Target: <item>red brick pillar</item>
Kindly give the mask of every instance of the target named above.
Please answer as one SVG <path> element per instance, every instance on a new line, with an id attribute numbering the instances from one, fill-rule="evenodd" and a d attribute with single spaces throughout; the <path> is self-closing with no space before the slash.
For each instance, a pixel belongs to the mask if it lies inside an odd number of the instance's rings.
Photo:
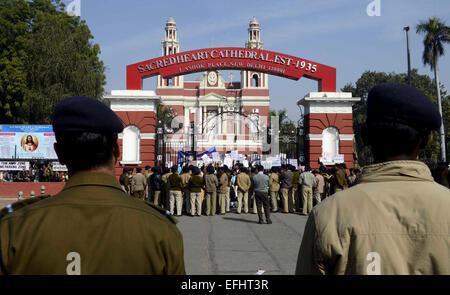
<path id="1" fill-rule="evenodd" d="M 354 163 L 353 154 L 353 143 L 354 137 L 352 107 L 354 103 L 358 102 L 361 99 L 352 97 L 351 93 L 333 92 L 311 92 L 296 103 L 304 107 L 305 145 L 305 152 L 306 162 L 314 169 L 319 168 L 319 161 L 323 162 L 327 167 L 336 163 L 341 162 L 339 158 L 343 158 L 344 162 L 348 168 L 352 168 Z"/>
<path id="2" fill-rule="evenodd" d="M 154 167 L 156 154 L 155 149 L 156 144 L 157 106 L 161 101 L 160 97 L 156 95 L 154 91 L 136 90 L 119 90 L 112 91 L 110 95 L 105 96 L 104 99 L 110 102 L 111 109 L 119 116 L 125 127 L 124 132 L 119 135 L 119 143 L 121 151 L 121 155 L 116 165 L 116 175 L 120 175 L 124 167 L 129 167 L 133 168 L 149 166 Z M 124 147 L 127 141 L 128 145 Z"/>

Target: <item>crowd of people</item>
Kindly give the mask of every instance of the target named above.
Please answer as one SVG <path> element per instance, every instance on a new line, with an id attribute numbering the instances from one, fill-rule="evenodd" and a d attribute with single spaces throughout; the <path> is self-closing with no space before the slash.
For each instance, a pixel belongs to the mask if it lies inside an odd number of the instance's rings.
<path id="1" fill-rule="evenodd" d="M 0 171 L 0 182 L 68 182 L 68 173 L 65 171 L 54 171 L 51 163 L 46 163 L 30 162 L 29 169 L 24 171 Z"/>
<path id="2" fill-rule="evenodd" d="M 234 211 L 239 214 L 244 213 L 249 213 L 259 214 L 264 212 L 263 204 L 257 208 L 257 192 L 267 193 L 268 199 L 268 209 L 273 212 L 308 214 L 316 204 L 338 191 L 346 189 L 356 183 L 360 171 L 356 169 L 349 169 L 351 174 L 347 175 L 345 164 L 336 164 L 334 168 L 328 169 L 322 164 L 318 170 L 312 170 L 307 166 L 303 171 L 292 165 L 284 165 L 266 170 L 260 165 L 254 164 L 247 168 L 238 162 L 232 167 L 213 165 L 198 167 L 189 165 L 166 168 L 146 166 L 144 170 L 140 168 L 124 168 L 119 180 L 123 190 L 132 196 L 151 202 L 168 210 L 172 215 L 181 216 L 182 214 L 194 216 L 209 215 L 222 215 Z M 254 178 L 259 172 L 268 176 L 267 186 L 258 185 Z M 271 222 L 270 218 L 266 216 L 267 222 Z"/>

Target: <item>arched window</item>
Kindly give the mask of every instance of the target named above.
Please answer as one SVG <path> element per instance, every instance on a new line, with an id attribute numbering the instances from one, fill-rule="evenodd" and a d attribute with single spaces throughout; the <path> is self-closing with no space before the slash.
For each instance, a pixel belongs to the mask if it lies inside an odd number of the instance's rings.
<path id="1" fill-rule="evenodd" d="M 136 163 L 140 161 L 140 131 L 138 127 L 133 125 L 130 125 L 125 128 L 123 132 L 123 137 L 122 146 L 123 144 L 122 162 L 129 163 Z"/>
<path id="2" fill-rule="evenodd" d="M 252 83 L 254 87 L 259 87 L 259 76 L 256 74 L 255 73 L 252 77 L 253 81 L 253 83 Z"/>
<path id="3" fill-rule="evenodd" d="M 339 131 L 334 127 L 329 127 L 325 129 L 324 129 L 322 133 L 322 156 L 325 160 L 325 162 L 330 163 L 334 163 L 334 159 L 337 154 L 339 154 Z"/>

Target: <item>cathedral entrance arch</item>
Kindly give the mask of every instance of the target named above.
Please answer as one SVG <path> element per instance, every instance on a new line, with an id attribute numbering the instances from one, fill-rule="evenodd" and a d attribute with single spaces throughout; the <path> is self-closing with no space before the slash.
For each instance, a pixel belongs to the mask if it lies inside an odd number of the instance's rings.
<path id="1" fill-rule="evenodd" d="M 318 81 L 318 91 L 323 92 L 336 92 L 336 69 L 332 67 L 297 57 L 280 53 L 254 48 L 222 47 L 220 48 L 209 48 L 177 53 L 164 56 L 144 61 L 127 66 L 127 89 L 132 90 L 142 90 L 142 79 L 158 75 L 166 79 L 170 79 L 175 76 L 183 75 L 200 72 L 222 70 L 238 70 L 255 71 L 283 77 L 290 79 L 297 80 L 303 77 Z M 250 78 L 256 80 L 254 83 L 258 84 L 258 78 L 254 75 Z"/>
<path id="2" fill-rule="evenodd" d="M 178 148 L 200 152 L 216 147 L 218 153 L 236 150 L 239 154 L 262 155 L 268 150 L 274 158 L 280 158 L 283 152 L 278 149 L 273 156 L 273 149 L 267 143 L 278 142 L 281 135 L 273 130 L 275 119 L 270 118 L 271 98 L 269 94 L 269 74 L 297 81 L 301 78 L 311 79 L 317 82 L 317 92 L 311 92 L 296 102 L 304 112 L 304 132 L 298 134 L 304 147 L 304 156 L 297 147 L 292 155 L 297 156 L 300 165 L 308 164 L 313 168 L 317 168 L 320 161 L 330 164 L 345 162 L 349 168 L 353 166 L 353 151 L 352 104 L 360 100 L 351 97 L 351 93 L 336 93 L 336 68 L 302 58 L 263 49 L 260 24 L 255 17 L 249 22 L 248 37 L 244 47 L 229 47 L 207 48 L 181 52 L 178 30 L 174 19 L 170 17 L 166 23 L 161 56 L 132 64 L 126 66 L 126 90 L 113 91 L 105 99 L 111 101 L 111 107 L 118 115 L 126 126 L 134 123 L 140 130 L 140 161 L 142 165 L 170 165 L 172 161 L 160 161 L 171 157 L 163 157 L 159 151 L 159 146 L 171 146 L 169 155 L 176 154 Z M 158 123 L 157 107 L 159 103 L 172 108 L 182 127 L 174 133 L 166 134 Z M 322 131 L 333 125 L 338 131 L 339 137 L 335 144 L 337 152 L 330 155 L 322 144 L 322 139 L 328 140 L 328 133 L 324 135 Z M 155 91 L 143 90 L 143 79 L 157 77 Z M 221 70 L 240 71 L 240 80 L 224 79 Z M 193 81 L 184 81 L 192 73 L 203 73 Z M 215 130 L 213 136 L 209 136 L 209 129 Z M 290 142 L 278 143 L 287 146 Z M 116 167 L 118 173 L 123 167 Z"/>

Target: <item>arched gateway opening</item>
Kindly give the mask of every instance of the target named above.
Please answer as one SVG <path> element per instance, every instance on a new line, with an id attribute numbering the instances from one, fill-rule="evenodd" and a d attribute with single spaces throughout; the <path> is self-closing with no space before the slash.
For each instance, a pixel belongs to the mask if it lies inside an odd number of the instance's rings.
<path id="1" fill-rule="evenodd" d="M 275 131 L 277 123 L 269 117 L 270 100 L 268 74 L 298 81 L 302 77 L 317 81 L 317 92 L 311 92 L 296 102 L 304 112 L 298 116 L 304 118 L 301 132 L 298 132 L 298 138 L 301 143 L 302 149 L 294 160 L 299 166 L 308 164 L 313 168 L 319 167 L 319 160 L 329 165 L 341 162 L 345 162 L 349 168 L 353 166 L 353 148 L 352 105 L 359 98 L 352 98 L 350 93 L 336 93 L 336 69 L 332 67 L 298 57 L 262 49 L 263 45 L 258 21 L 253 17 L 248 29 L 249 33 L 245 48 L 233 47 L 207 48 L 181 52 L 175 21 L 170 17 L 165 26 L 165 38 L 162 43 L 162 56 L 126 66 L 126 90 L 114 91 L 104 98 L 111 102 L 111 107 L 118 115 L 126 126 L 133 125 L 140 129 L 139 144 L 133 145 L 138 148 L 139 157 L 135 156 L 136 166 L 176 164 L 177 150 L 190 151 L 198 153 L 214 150 L 223 156 L 235 150 L 241 155 L 260 155 L 269 150 L 274 161 L 282 143 Z M 169 128 L 157 118 L 157 104 L 171 107 L 175 120 L 176 129 Z M 157 76 L 155 91 L 143 90 L 143 79 Z M 239 71 L 241 78 L 237 81 L 229 80 L 222 76 L 221 70 Z M 203 73 L 194 81 L 185 81 L 184 76 L 195 73 Z M 123 147 L 129 136 L 121 134 L 123 151 L 128 155 L 129 147 Z M 118 174 L 124 164 L 132 162 L 122 161 L 122 166 L 117 167 Z M 334 134 L 339 134 L 336 138 L 331 138 Z"/>

